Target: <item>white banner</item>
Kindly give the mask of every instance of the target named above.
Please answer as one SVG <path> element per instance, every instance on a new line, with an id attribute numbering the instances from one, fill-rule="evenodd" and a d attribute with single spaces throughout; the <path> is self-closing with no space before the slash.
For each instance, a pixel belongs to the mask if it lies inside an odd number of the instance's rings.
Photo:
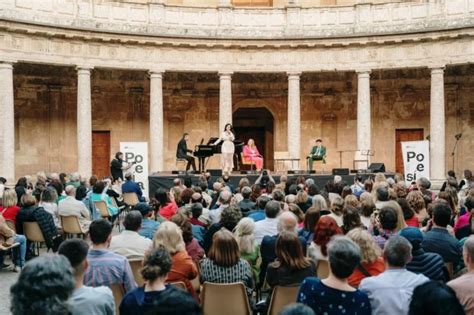
<path id="1" fill-rule="evenodd" d="M 140 186 L 143 192 L 143 196 L 148 196 L 148 153 L 147 142 L 120 142 L 120 150 L 124 155 L 124 161 L 128 163 L 135 163 L 130 170 L 134 175 L 134 179 Z"/>
<path id="2" fill-rule="evenodd" d="M 405 180 L 409 183 L 416 180 L 417 178 L 424 177 L 428 179 L 430 178 L 430 162 L 429 145 L 429 141 L 423 140 L 425 141 L 417 141 L 401 142 L 404 166 Z"/>

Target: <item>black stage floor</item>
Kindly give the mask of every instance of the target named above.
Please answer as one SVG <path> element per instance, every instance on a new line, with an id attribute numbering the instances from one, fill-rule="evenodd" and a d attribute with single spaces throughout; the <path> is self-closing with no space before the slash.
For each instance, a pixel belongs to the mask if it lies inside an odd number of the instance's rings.
<path id="1" fill-rule="evenodd" d="M 155 191 L 159 188 L 169 188 L 173 186 L 173 180 L 176 178 L 184 178 L 188 176 L 184 175 L 173 175 L 173 174 L 164 172 L 160 174 L 154 174 L 149 176 L 149 194 L 150 198 L 153 196 Z M 303 174 L 296 174 L 286 175 L 288 179 L 303 176 L 306 178 L 312 178 L 321 189 L 328 181 L 334 178 L 334 175 L 328 174 L 311 174 L 305 173 Z M 235 173 L 230 176 L 230 183 L 235 187 L 237 187 L 241 178 L 246 177 L 248 178 L 251 184 L 253 184 L 259 176 L 259 174 L 247 174 L 249 175 Z M 355 173 L 350 175 L 342 175 L 342 180 L 351 186 L 354 181 Z M 187 175 L 191 178 L 193 185 L 198 182 L 199 175 Z M 372 173 L 363 173 L 365 174 L 360 174 L 364 180 L 369 177 L 373 178 L 374 174 Z M 278 185 L 281 175 L 272 174 L 272 176 Z M 388 177 L 392 177 L 395 175 L 391 173 L 384 173 Z M 211 181 L 215 181 L 219 177 L 217 176 L 211 177 Z"/>

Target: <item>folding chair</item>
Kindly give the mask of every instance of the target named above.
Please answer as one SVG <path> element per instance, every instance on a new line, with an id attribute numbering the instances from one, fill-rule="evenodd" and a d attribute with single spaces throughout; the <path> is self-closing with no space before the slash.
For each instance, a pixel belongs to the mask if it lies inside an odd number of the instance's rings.
<path id="1" fill-rule="evenodd" d="M 87 235 L 87 232 L 83 230 L 80 224 L 79 219 L 77 216 L 64 216 L 60 215 L 61 224 L 63 232 L 66 236 L 67 237 L 73 236 L 75 234 L 82 236 L 83 239 L 86 233 Z"/>
<path id="2" fill-rule="evenodd" d="M 109 287 L 111 290 L 112 291 L 115 303 L 116 310 L 116 314 L 118 315 L 120 314 L 119 309 L 120 304 L 122 299 L 125 294 L 125 290 L 122 283 L 115 283 L 114 284 L 110 284 Z"/>
<path id="3" fill-rule="evenodd" d="M 322 260 L 318 260 L 317 265 L 317 277 L 321 279 L 324 279 L 328 277 L 329 275 L 329 265 L 328 261 Z"/>
<path id="4" fill-rule="evenodd" d="M 267 315 L 278 315 L 283 308 L 287 305 L 296 302 L 299 286 L 295 285 L 295 286 L 274 286 L 269 306 Z"/>
<path id="5" fill-rule="evenodd" d="M 243 283 L 220 284 L 205 282 L 202 287 L 201 298 L 203 314 L 208 315 L 220 315 L 224 314 L 229 315 L 251 315 L 251 310 L 245 286 Z"/>
<path id="6" fill-rule="evenodd" d="M 132 192 L 130 193 L 123 193 L 123 200 L 127 206 L 131 207 L 132 208 L 137 204 L 139 203 L 139 199 L 136 193 Z"/>
<path id="7" fill-rule="evenodd" d="M 36 254 L 39 255 L 39 251 L 41 243 L 45 243 L 45 240 L 42 232 L 37 222 L 24 222 L 23 224 L 23 228 L 24 234 L 27 239 L 28 240 L 33 243 L 33 249 L 34 253 L 36 247 Z"/>
<path id="8" fill-rule="evenodd" d="M 145 280 L 143 279 L 141 274 L 140 272 L 142 268 L 142 260 L 140 259 L 130 259 L 129 261 L 135 280 L 138 286 L 141 287 L 145 284 Z"/>

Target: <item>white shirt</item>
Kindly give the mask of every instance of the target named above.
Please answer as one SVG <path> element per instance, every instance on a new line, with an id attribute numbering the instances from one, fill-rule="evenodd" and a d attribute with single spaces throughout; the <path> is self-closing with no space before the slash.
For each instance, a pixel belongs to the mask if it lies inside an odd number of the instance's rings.
<path id="1" fill-rule="evenodd" d="M 265 235 L 266 236 L 272 236 L 277 234 L 278 232 L 277 227 L 278 219 L 276 218 L 265 218 L 264 220 L 258 221 L 255 224 L 254 236 L 256 244 L 260 245 Z"/>
<path id="2" fill-rule="evenodd" d="M 52 202 L 40 202 L 39 205 L 41 208 L 42 206 L 44 210 L 52 215 L 56 227 L 60 227 L 61 226 L 59 218 L 58 210 L 58 206 L 56 203 Z"/>
<path id="3" fill-rule="evenodd" d="M 126 257 L 128 259 L 144 258 L 145 252 L 151 248 L 152 244 L 151 240 L 140 235 L 136 231 L 123 230 L 119 235 L 113 236 L 109 248 L 110 250 L 115 253 Z"/>
<path id="4" fill-rule="evenodd" d="M 228 205 L 222 205 L 218 208 L 213 210 L 209 210 L 209 217 L 211 221 L 211 224 L 219 223 L 221 219 L 221 214 L 224 209 L 228 207 Z M 204 215 L 204 212 L 203 213 Z"/>
<path id="5" fill-rule="evenodd" d="M 372 310 L 372 314 L 383 315 L 391 315 L 395 314 L 404 315 L 408 314 L 409 307 L 414 288 L 428 281 L 428 278 L 421 274 L 416 274 L 405 269 L 388 269 L 379 275 L 371 277 L 364 278 L 360 284 L 359 289 L 367 294 L 370 300 Z"/>
<path id="6" fill-rule="evenodd" d="M 71 196 L 67 196 L 67 197 L 59 202 L 58 207 L 58 214 L 61 216 L 75 216 L 79 218 L 79 221 L 83 230 L 88 230 L 91 221 L 90 217 L 90 213 L 84 203 L 78 200 Z"/>

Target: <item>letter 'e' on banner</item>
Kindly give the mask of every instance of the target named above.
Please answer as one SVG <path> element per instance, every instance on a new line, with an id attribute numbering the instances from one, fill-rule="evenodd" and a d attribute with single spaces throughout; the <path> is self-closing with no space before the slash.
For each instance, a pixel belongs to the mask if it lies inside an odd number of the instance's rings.
<path id="1" fill-rule="evenodd" d="M 429 145 L 429 141 L 423 140 L 425 141 L 415 141 L 401 142 L 402 152 L 403 156 L 404 170 L 405 180 L 409 182 L 415 181 L 417 178 L 424 177 L 430 180 L 430 162 Z"/>

